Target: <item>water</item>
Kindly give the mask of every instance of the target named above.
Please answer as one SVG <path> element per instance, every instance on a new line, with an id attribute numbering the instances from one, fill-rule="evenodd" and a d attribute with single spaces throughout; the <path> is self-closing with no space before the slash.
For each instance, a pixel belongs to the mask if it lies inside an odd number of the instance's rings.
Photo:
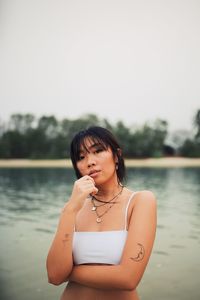
<path id="1" fill-rule="evenodd" d="M 64 284 L 58 287 L 48 285 L 45 264 L 46 256 L 56 228 L 60 211 L 68 197 L 75 177 L 72 170 L 58 169 L 0 169 L 0 232 L 1 236 L 0 253 L 0 300 L 57 300 L 64 288 Z M 156 239 L 151 258 L 138 289 L 141 299 L 153 300 L 157 299 L 166 300 L 196 300 L 200 299 L 200 287 L 199 283 L 200 269 L 200 261 L 199 257 L 200 247 L 200 168 L 165 168 L 161 169 L 129 168 L 127 186 L 134 190 L 151 189 L 156 196 L 158 205 L 158 225 Z"/>

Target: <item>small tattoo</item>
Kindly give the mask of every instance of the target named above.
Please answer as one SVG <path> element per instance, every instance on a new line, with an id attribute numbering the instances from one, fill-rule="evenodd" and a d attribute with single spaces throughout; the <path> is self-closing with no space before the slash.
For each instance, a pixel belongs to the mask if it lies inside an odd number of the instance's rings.
<path id="1" fill-rule="evenodd" d="M 144 246 L 142 244 L 138 243 L 137 244 L 139 247 L 140 248 L 138 253 L 135 257 L 131 257 L 129 258 L 137 262 L 142 260 L 144 257 L 145 253 Z"/>
<path id="2" fill-rule="evenodd" d="M 62 240 L 64 244 L 69 241 L 69 237 L 70 235 L 69 234 L 65 234 L 64 237 L 64 239 Z"/>

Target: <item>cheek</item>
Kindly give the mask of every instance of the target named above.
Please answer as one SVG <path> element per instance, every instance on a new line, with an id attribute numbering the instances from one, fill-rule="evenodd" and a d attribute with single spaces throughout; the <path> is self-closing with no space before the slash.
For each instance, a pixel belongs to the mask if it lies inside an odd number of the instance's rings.
<path id="1" fill-rule="evenodd" d="M 81 174 L 82 176 L 83 172 L 83 167 L 81 163 L 77 163 L 76 167 L 77 167 L 78 170 Z"/>
<path id="2" fill-rule="evenodd" d="M 110 169 L 115 169 L 115 162 L 113 158 L 114 157 L 110 155 L 106 157 L 105 157 L 104 161 L 104 165 L 108 167 Z"/>

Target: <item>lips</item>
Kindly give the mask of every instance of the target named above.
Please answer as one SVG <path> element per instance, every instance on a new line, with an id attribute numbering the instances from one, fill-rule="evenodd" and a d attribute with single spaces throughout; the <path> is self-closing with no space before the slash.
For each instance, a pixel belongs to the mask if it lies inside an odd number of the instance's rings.
<path id="1" fill-rule="evenodd" d="M 96 177 L 100 171 L 98 170 L 91 170 L 89 174 L 89 176 L 94 177 Z"/>

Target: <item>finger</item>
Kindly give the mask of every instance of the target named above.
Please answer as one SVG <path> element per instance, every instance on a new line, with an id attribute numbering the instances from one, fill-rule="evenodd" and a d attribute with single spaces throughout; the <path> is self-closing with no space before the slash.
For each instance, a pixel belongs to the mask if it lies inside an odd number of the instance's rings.
<path id="1" fill-rule="evenodd" d="M 87 175 L 85 176 L 84 176 L 86 180 L 90 180 L 91 181 L 95 184 L 95 182 L 93 178 L 88 175 Z"/>
<path id="2" fill-rule="evenodd" d="M 82 177 L 79 179 L 81 181 L 82 179 L 82 181 L 91 179 L 92 178 L 88 175 L 86 175 Z"/>
<path id="3" fill-rule="evenodd" d="M 89 189 L 93 188 L 92 189 L 96 188 L 93 183 L 88 181 L 89 182 L 84 183 L 83 187 L 87 189 L 89 188 Z"/>
<path id="4" fill-rule="evenodd" d="M 83 182 L 89 182 L 90 180 L 90 183 L 92 178 L 89 177 L 91 176 L 86 175 L 77 180 L 77 182 L 83 183 L 81 182 L 85 183 Z M 93 182 L 93 181 L 92 180 L 92 182 Z"/>
<path id="5" fill-rule="evenodd" d="M 93 192 L 97 193 L 98 191 L 98 190 L 92 182 L 87 181 L 87 183 L 86 181 L 82 187 L 87 190 L 91 190 Z"/>
<path id="6" fill-rule="evenodd" d="M 95 187 L 93 191 L 91 193 L 92 196 L 98 193 L 98 189 Z"/>

